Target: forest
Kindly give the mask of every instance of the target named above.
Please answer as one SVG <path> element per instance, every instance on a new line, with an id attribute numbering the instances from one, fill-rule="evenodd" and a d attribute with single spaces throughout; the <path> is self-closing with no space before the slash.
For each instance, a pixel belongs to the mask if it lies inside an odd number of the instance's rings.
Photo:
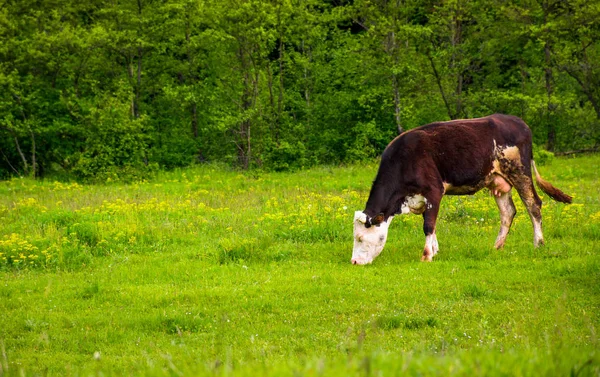
<path id="1" fill-rule="evenodd" d="M 535 147 L 558 153 L 598 149 L 600 142 L 600 1 L 593 0 L 90 0 L 0 0 L 0 179 L 14 176 L 57 177 L 86 181 L 142 179 L 155 171 L 211 162 L 240 169 L 293 170 L 321 164 L 343 164 L 377 157 L 393 137 L 404 131 L 429 122 L 506 113 L 522 117 L 533 131 Z"/>

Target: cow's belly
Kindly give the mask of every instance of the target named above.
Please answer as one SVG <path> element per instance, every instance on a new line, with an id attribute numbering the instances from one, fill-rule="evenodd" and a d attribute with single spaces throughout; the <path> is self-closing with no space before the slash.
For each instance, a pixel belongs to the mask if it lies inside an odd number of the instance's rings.
<path id="1" fill-rule="evenodd" d="M 449 183 L 444 183 L 444 195 L 473 195 L 484 187 L 485 187 L 485 182 L 481 182 L 476 185 L 471 185 L 455 186 Z"/>
<path id="2" fill-rule="evenodd" d="M 486 178 L 474 185 L 455 186 L 449 183 L 444 182 L 444 195 L 472 195 L 484 188 L 488 188 L 494 196 L 499 196 L 510 191 L 512 187 L 510 183 L 502 176 L 495 173 L 491 173 Z"/>

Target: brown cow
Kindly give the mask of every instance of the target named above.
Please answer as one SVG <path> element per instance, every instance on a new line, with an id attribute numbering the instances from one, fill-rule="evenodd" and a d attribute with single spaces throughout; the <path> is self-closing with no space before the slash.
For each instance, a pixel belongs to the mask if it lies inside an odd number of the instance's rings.
<path id="1" fill-rule="evenodd" d="M 541 209 L 542 203 L 534 187 L 531 171 L 533 167 L 538 186 L 554 200 L 569 204 L 573 199 L 541 178 L 533 160 L 531 131 L 522 119 L 514 116 L 496 114 L 482 118 L 432 123 L 407 131 L 393 140 L 385 150 L 364 211 L 355 212 L 354 231 L 354 247 L 351 262 L 355 264 L 367 264 L 380 254 L 385 244 L 389 225 L 394 215 L 409 212 L 423 215 L 426 240 L 422 260 L 430 262 L 439 249 L 435 233 L 437 216 L 443 195 L 471 195 L 484 188 L 488 188 L 494 196 L 500 212 L 501 227 L 495 243 L 496 248 L 502 248 L 516 212 L 510 190 L 514 186 L 527 209 L 533 225 L 535 248 L 543 243 Z"/>

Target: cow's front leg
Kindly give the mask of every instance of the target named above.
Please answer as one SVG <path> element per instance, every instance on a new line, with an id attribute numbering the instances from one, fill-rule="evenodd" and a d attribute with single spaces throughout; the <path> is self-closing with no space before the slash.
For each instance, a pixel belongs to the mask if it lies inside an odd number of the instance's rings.
<path id="1" fill-rule="evenodd" d="M 434 256 L 438 253 L 439 249 L 439 247 L 435 231 L 433 233 L 426 236 L 426 238 L 424 250 L 423 255 L 420 261 L 424 261 L 431 262 L 433 257 Z"/>
<path id="2" fill-rule="evenodd" d="M 426 261 L 430 262 L 434 256 L 438 253 L 439 249 L 437 238 L 435 233 L 437 216 L 438 215 L 441 196 L 441 194 L 439 199 L 435 198 L 428 198 L 425 211 L 423 213 L 424 223 L 423 228 L 426 238 L 423 254 L 421 261 Z"/>

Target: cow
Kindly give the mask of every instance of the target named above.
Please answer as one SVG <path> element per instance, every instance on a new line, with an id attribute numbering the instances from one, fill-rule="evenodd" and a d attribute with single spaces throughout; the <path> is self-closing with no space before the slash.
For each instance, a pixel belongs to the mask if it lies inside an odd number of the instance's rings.
<path id="1" fill-rule="evenodd" d="M 542 202 L 533 185 L 532 168 L 540 189 L 557 202 L 572 203 L 571 197 L 541 178 L 533 160 L 531 131 L 524 121 L 516 116 L 494 114 L 486 117 L 430 123 L 400 134 L 385 149 L 364 210 L 354 212 L 354 246 L 351 260 L 352 264 L 362 265 L 371 263 L 382 251 L 386 242 L 389 226 L 395 214 L 422 214 L 425 244 L 421 261 L 431 261 L 439 250 L 436 234 L 436 220 L 443 195 L 471 195 L 485 188 L 490 190 L 497 204 L 500 214 L 501 227 L 495 242 L 496 250 L 503 247 L 516 212 L 510 189 L 515 188 L 527 210 L 533 226 L 535 248 L 544 244 L 541 210 Z"/>

